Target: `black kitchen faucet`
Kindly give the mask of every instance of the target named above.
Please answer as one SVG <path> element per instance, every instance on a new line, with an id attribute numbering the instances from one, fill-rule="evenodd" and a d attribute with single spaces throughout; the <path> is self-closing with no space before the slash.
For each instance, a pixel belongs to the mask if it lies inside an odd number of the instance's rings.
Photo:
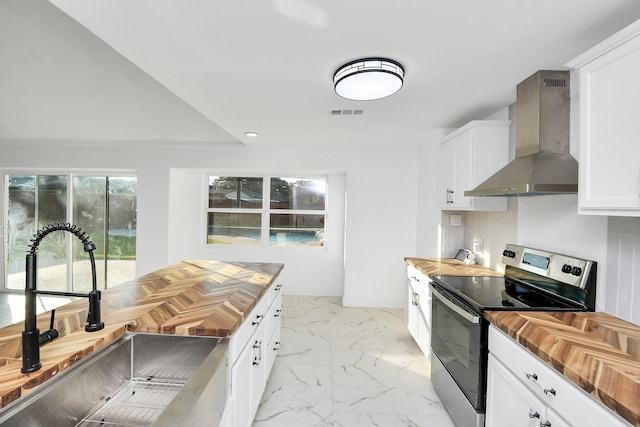
<path id="1" fill-rule="evenodd" d="M 22 333 L 22 363 L 21 373 L 29 373 L 41 369 L 40 356 L 40 345 L 47 343 L 58 337 L 58 332 L 54 327 L 55 309 L 52 312 L 50 329 L 41 335 L 37 327 L 36 314 L 36 294 L 43 294 L 57 296 L 85 297 L 89 299 L 89 309 L 85 331 L 94 332 L 104 328 L 104 324 L 101 320 L 101 314 L 100 305 L 101 293 L 97 290 L 95 261 L 93 252 L 97 247 L 81 229 L 68 223 L 55 223 L 44 227 L 39 231 L 35 235 L 26 258 L 25 312 L 25 329 Z M 88 294 L 82 293 L 37 290 L 36 286 L 37 280 L 37 248 L 44 237 L 54 231 L 67 231 L 78 237 L 83 243 L 84 251 L 89 253 L 92 273 L 92 289 Z"/>

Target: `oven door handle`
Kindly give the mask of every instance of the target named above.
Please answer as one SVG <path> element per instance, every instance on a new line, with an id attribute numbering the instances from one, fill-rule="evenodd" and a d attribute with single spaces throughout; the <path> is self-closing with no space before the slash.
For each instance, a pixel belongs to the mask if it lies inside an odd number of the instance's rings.
<path id="1" fill-rule="evenodd" d="M 480 322 L 480 316 L 473 315 L 466 310 L 452 302 L 444 296 L 442 294 L 437 288 L 431 286 L 433 291 L 432 295 L 436 296 L 439 300 L 449 308 L 454 311 L 468 321 L 475 324 Z"/>

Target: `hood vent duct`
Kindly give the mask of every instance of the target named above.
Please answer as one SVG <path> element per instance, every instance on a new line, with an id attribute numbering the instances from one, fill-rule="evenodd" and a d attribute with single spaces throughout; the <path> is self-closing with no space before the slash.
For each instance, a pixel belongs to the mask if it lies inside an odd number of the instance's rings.
<path id="1" fill-rule="evenodd" d="M 517 85 L 517 98 L 515 108 L 515 159 L 474 189 L 464 192 L 465 196 L 515 196 L 576 193 L 578 188 L 578 163 L 569 152 L 569 71 L 539 71 Z"/>

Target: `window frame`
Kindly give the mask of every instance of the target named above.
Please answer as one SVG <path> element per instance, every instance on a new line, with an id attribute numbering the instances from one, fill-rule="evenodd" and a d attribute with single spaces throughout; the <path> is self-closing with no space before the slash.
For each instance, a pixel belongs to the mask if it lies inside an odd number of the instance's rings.
<path id="1" fill-rule="evenodd" d="M 2 281 L 0 285 L 0 292 L 11 293 L 19 292 L 19 289 L 8 288 L 6 278 L 7 235 L 9 231 L 6 227 L 8 220 L 8 195 L 6 191 L 6 182 L 7 176 L 13 175 L 36 176 L 65 176 L 67 181 L 66 196 L 67 205 L 65 222 L 73 224 L 73 205 L 74 201 L 73 188 L 73 178 L 82 176 L 95 177 L 122 178 L 127 177 L 138 178 L 136 171 L 131 169 L 80 169 L 58 168 L 0 168 L 0 198 L 2 205 L 0 212 L 0 252 L 0 277 Z M 65 249 L 66 269 L 66 286 L 64 291 L 73 292 L 73 245 L 67 244 Z M 106 281 L 104 289 L 108 289 Z M 105 262 L 107 257 L 105 253 Z"/>
<path id="2" fill-rule="evenodd" d="M 325 236 L 327 236 L 326 228 L 328 223 L 329 211 L 329 195 L 330 191 L 329 184 L 329 174 L 289 173 L 276 174 L 272 173 L 266 174 L 220 171 L 206 171 L 204 179 L 204 216 L 204 246 L 210 248 L 230 247 L 243 248 L 269 248 L 274 247 L 303 248 L 314 248 L 326 250 L 327 243 L 326 238 L 322 245 L 271 244 L 270 239 L 270 233 L 271 227 L 270 214 L 297 214 L 324 215 Z M 209 181 L 211 176 L 224 177 L 249 178 L 263 178 L 263 199 L 262 208 L 210 208 L 208 199 Z M 290 178 L 315 180 L 320 179 L 324 180 L 325 188 L 324 210 L 284 209 L 271 209 L 271 182 L 272 178 Z M 232 213 L 261 213 L 261 223 L 260 242 L 256 244 L 237 243 L 228 245 L 217 244 L 208 242 L 208 216 L 209 212 Z"/>

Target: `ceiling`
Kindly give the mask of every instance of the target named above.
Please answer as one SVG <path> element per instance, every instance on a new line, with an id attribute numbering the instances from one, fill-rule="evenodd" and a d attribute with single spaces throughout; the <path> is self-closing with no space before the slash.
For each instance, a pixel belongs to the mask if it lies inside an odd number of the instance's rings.
<path id="1" fill-rule="evenodd" d="M 565 69 L 564 64 L 640 17 L 640 3 L 636 0 L 547 0 L 525 1 L 503 0 L 233 0 L 49 0 L 67 15 L 65 29 L 74 26 L 74 37 L 94 38 L 145 77 L 144 86 L 123 78 L 116 91 L 148 91 L 148 95 L 135 97 L 149 100 L 135 109 L 158 109 L 170 102 L 183 119 L 174 123 L 169 108 L 164 114 L 172 128 L 110 133 L 97 139 L 152 139 L 161 134 L 167 139 L 193 139 L 212 143 L 238 141 L 248 144 L 284 144 L 413 143 L 425 141 L 434 130 L 458 127 L 471 120 L 485 118 L 515 101 L 515 85 L 539 69 Z M 376 101 L 348 101 L 333 93 L 332 73 L 346 61 L 369 56 L 388 57 L 405 65 L 405 86 L 397 94 Z M 54 139 L 82 137 L 80 131 L 57 129 Z M 90 49 L 85 55 L 95 69 L 105 69 L 100 57 L 92 58 Z M 116 109 L 94 104 L 88 99 L 88 106 L 103 114 Z M 364 110 L 362 115 L 332 114 L 332 110 Z M 260 133 L 255 139 L 244 136 L 246 130 Z M 9 137 L 26 137 L 14 127 Z M 117 116 L 109 126 L 118 127 Z M 71 83 L 88 76 L 76 76 Z M 192 136 L 189 129 L 200 129 Z M 129 122 L 126 129 L 136 129 Z"/>

